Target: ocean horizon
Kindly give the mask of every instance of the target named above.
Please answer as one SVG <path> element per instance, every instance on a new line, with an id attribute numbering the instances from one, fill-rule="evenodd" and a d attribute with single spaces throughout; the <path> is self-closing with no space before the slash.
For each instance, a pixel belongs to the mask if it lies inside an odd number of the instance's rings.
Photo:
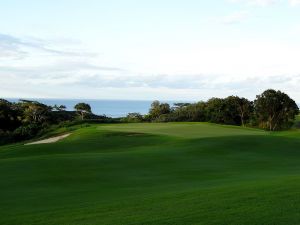
<path id="1" fill-rule="evenodd" d="M 90 104 L 93 113 L 97 115 L 104 115 L 115 118 L 119 117 L 123 117 L 130 113 L 139 113 L 143 115 L 147 114 L 151 105 L 153 101 L 147 100 L 107 100 L 85 99 L 54 99 L 32 98 L 4 98 L 12 102 L 17 102 L 21 99 L 31 100 L 33 101 L 37 101 L 50 106 L 59 105 L 66 105 L 66 110 L 70 111 L 74 110 L 75 105 L 80 102 L 84 102 Z M 189 102 L 187 101 L 162 101 L 160 102 L 169 103 L 171 107 L 175 102 Z"/>
<path id="2" fill-rule="evenodd" d="M 112 118 L 125 117 L 129 113 L 139 113 L 143 115 L 148 114 L 151 104 L 155 100 L 112 100 L 98 99 L 100 100 L 94 99 L 57 99 L 35 98 L 3 98 L 12 102 L 17 102 L 21 99 L 31 100 L 33 101 L 37 101 L 50 106 L 59 105 L 65 105 L 67 111 L 73 111 L 76 104 L 80 102 L 84 102 L 90 104 L 93 113 L 97 115 L 105 115 Z M 192 103 L 198 101 L 168 100 L 158 100 L 161 102 L 170 104 L 171 108 L 175 103 Z M 300 107 L 299 103 L 296 104 Z"/>

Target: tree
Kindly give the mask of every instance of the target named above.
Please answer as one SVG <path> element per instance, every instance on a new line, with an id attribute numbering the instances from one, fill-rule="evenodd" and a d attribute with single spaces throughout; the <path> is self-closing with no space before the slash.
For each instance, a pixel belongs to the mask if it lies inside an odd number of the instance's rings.
<path id="1" fill-rule="evenodd" d="M 46 121 L 49 117 L 49 115 L 51 111 L 51 107 L 41 103 L 35 101 L 25 100 L 20 100 L 19 106 L 23 112 L 23 122 L 28 123 L 42 123 Z"/>
<path id="2" fill-rule="evenodd" d="M 248 122 L 250 118 L 253 111 L 253 106 L 252 102 L 251 102 L 245 98 L 241 98 L 237 96 L 230 96 L 224 99 L 224 108 L 225 112 L 224 117 L 224 123 L 227 124 L 241 125 L 244 126 L 246 122 Z"/>
<path id="3" fill-rule="evenodd" d="M 256 115 L 258 120 L 259 127 L 273 131 L 288 128 L 290 128 L 292 125 L 296 115 L 299 113 L 299 109 L 295 101 L 291 99 L 288 95 L 282 92 L 273 90 L 274 89 L 270 89 L 265 91 L 260 95 L 257 96 L 254 102 L 254 106 Z"/>
<path id="4" fill-rule="evenodd" d="M 67 107 L 64 105 L 60 105 L 59 107 L 58 105 L 58 110 L 61 111 L 65 111 Z"/>
<path id="5" fill-rule="evenodd" d="M 151 107 L 149 111 L 149 114 L 152 119 L 156 119 L 160 117 L 161 115 L 165 114 L 169 114 L 171 111 L 170 105 L 166 103 L 161 103 L 158 101 L 154 101 L 151 105 Z"/>
<path id="6" fill-rule="evenodd" d="M 155 118 L 159 117 L 160 113 L 160 102 L 156 100 L 157 101 L 153 101 L 150 108 L 149 113 L 150 117 Z"/>
<path id="7" fill-rule="evenodd" d="M 190 121 L 191 116 L 190 116 L 188 107 L 192 104 L 186 103 L 175 103 L 173 107 L 172 106 L 171 120 L 174 121 Z"/>
<path id="8" fill-rule="evenodd" d="M 225 122 L 224 118 L 226 117 L 224 116 L 225 110 L 225 103 L 224 99 L 218 98 L 212 98 L 207 101 L 207 106 L 208 120 L 211 122 L 215 123 L 219 123 L 223 124 Z"/>
<path id="9" fill-rule="evenodd" d="M 52 110 L 57 111 L 65 111 L 66 110 L 66 106 L 64 105 L 57 105 L 55 104 L 52 108 Z"/>
<path id="10" fill-rule="evenodd" d="M 174 104 L 173 110 L 171 114 L 171 119 L 174 121 L 189 121 L 200 122 L 207 121 L 207 116 L 206 103 L 204 102 L 200 102 L 196 103 L 192 103 L 194 104 L 188 103 L 178 103 Z"/>
<path id="11" fill-rule="evenodd" d="M 160 104 L 160 115 L 167 114 L 169 114 L 171 112 L 170 105 L 167 103 L 164 103 Z"/>
<path id="12" fill-rule="evenodd" d="M 238 103 L 238 98 L 234 96 L 229 96 L 222 101 L 224 101 L 223 110 L 223 118 L 224 124 L 235 125 L 241 125 L 241 118 L 239 114 L 238 106 L 237 101 Z"/>
<path id="13" fill-rule="evenodd" d="M 139 113 L 128 113 L 127 115 L 123 120 L 124 122 L 133 123 L 142 122 L 143 120 L 143 116 Z"/>
<path id="14" fill-rule="evenodd" d="M 174 104 L 173 108 L 174 110 L 186 107 L 192 104 L 190 103 L 174 103 L 173 106 Z"/>
<path id="15" fill-rule="evenodd" d="M 83 120 L 85 115 L 88 114 L 92 113 L 90 105 L 86 103 L 79 103 L 75 105 L 74 108 L 80 115 L 82 120 Z"/>
<path id="16" fill-rule="evenodd" d="M 20 112 L 13 106 L 16 106 L 12 103 L 6 100 L 2 99 L 0 99 L 0 129 L 5 130 L 13 130 L 20 125 L 20 122 L 18 117 Z"/>
<path id="17" fill-rule="evenodd" d="M 245 126 L 245 123 L 249 121 L 252 115 L 253 111 L 253 102 L 252 102 L 245 98 L 241 98 L 237 97 L 237 102 L 236 102 L 238 110 L 239 115 L 241 119 L 241 125 L 244 126 Z"/>

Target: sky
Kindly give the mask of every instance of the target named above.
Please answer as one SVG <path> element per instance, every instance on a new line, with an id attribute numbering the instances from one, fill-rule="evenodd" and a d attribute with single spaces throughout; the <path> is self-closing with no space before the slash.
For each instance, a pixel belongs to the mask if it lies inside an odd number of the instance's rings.
<path id="1" fill-rule="evenodd" d="M 143 0 L 45 0 L 41 1 L 31 0 L 0 0 L 0 98 L 54 98 L 87 99 L 184 100 L 190 101 L 205 100 L 211 97 L 225 97 L 231 95 L 237 95 L 253 99 L 258 94 L 269 88 L 282 90 L 300 103 L 300 0 L 153 0 L 149 1 Z"/>

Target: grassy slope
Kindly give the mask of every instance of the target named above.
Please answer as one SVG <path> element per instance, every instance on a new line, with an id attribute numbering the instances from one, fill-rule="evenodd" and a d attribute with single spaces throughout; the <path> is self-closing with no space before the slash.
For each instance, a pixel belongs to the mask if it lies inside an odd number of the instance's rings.
<path id="1" fill-rule="evenodd" d="M 262 131 L 200 123 L 174 123 L 172 124 L 138 124 L 93 126 L 77 130 L 68 138 L 58 143 L 44 145 L 24 146 L 20 144 L 0 147 L 0 224 L 111 224 L 115 225 L 134 224 L 219 224 L 297 224 L 300 219 L 300 132 L 284 132 L 273 135 Z"/>

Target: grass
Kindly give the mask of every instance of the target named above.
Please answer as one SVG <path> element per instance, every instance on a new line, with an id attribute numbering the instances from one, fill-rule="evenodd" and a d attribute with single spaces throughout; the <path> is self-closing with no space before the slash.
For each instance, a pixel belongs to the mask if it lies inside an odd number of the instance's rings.
<path id="1" fill-rule="evenodd" d="M 265 133 L 264 131 L 256 129 L 249 128 L 245 128 L 234 126 L 224 126 L 215 124 L 207 123 L 154 123 L 144 124 L 133 123 L 131 124 L 126 124 L 110 125 L 99 127 L 99 129 L 103 129 L 111 131 L 134 132 L 154 134 L 165 135 L 177 137 L 188 138 L 200 138 L 220 136 L 235 136 L 246 135 L 261 135 Z"/>
<path id="2" fill-rule="evenodd" d="M 170 224 L 174 225 L 201 224 L 252 224 L 285 224 L 298 224 L 300 218 L 300 134 L 297 130 L 272 134 L 260 130 L 203 123 L 170 123 L 166 124 L 147 124 L 93 125 L 74 130 L 72 135 L 60 142 L 51 144 L 26 146 L 19 144 L 0 147 L 0 225 L 17 224 L 105 224 L 122 225 L 129 224 L 144 225 Z"/>

